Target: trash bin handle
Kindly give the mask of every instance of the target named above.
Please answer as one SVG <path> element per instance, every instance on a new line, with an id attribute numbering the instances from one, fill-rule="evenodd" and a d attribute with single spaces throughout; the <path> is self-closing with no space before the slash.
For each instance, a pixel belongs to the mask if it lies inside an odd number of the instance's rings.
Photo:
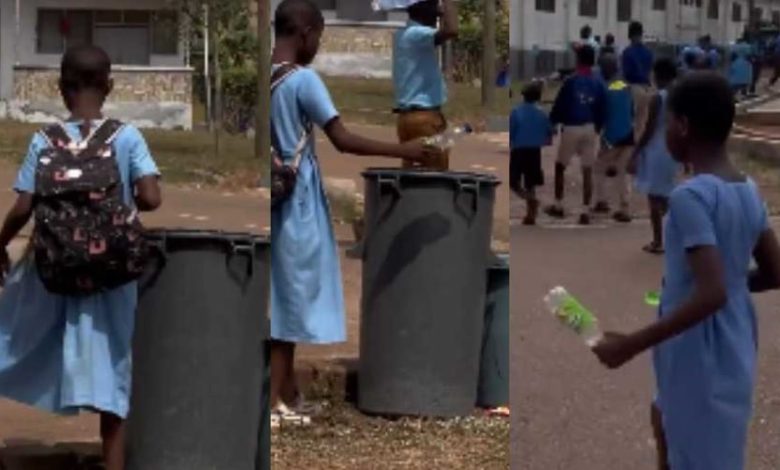
<path id="1" fill-rule="evenodd" d="M 377 184 L 380 194 L 383 188 L 388 187 L 392 190 L 396 197 L 401 197 L 400 174 L 396 174 L 389 177 L 388 176 L 380 175 L 377 176 Z"/>
<path id="2" fill-rule="evenodd" d="M 156 282 L 162 272 L 167 264 L 167 239 L 164 233 L 163 233 L 160 240 L 150 241 L 148 244 L 150 248 L 149 253 L 149 258 L 156 260 L 153 273 L 149 277 L 139 284 L 139 295 L 141 295 Z"/>
<path id="3" fill-rule="evenodd" d="M 254 246 L 253 244 L 247 245 L 237 245 L 234 241 L 230 241 L 230 256 L 227 258 L 226 263 L 229 264 L 232 256 L 239 255 L 244 255 L 248 257 L 247 274 L 248 278 L 252 277 L 254 273 L 253 272 L 254 267 L 253 264 Z"/>
<path id="4" fill-rule="evenodd" d="M 463 193 L 467 193 L 472 192 L 474 195 L 473 209 L 475 213 L 478 211 L 479 198 L 480 190 L 480 181 L 465 181 L 461 179 L 457 180 L 457 186 L 458 194 Z"/>

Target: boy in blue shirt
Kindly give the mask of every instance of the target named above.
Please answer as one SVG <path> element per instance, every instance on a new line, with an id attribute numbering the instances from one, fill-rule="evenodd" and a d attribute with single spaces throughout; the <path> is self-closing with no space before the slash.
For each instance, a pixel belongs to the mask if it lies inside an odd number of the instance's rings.
<path id="1" fill-rule="evenodd" d="M 651 87 L 651 76 L 654 60 L 653 53 L 643 42 L 643 25 L 638 22 L 632 22 L 629 26 L 628 34 L 631 44 L 623 50 L 621 57 L 621 69 L 624 79 L 631 87 L 634 100 L 635 111 L 634 120 L 635 135 L 641 135 L 647 123 L 650 102 L 653 95 Z"/>
<path id="2" fill-rule="evenodd" d="M 565 214 L 563 204 L 565 181 L 565 171 L 575 154 L 580 159 L 583 176 L 583 208 L 579 220 L 580 224 L 586 225 L 590 223 L 590 208 L 593 190 L 593 167 L 596 159 L 598 135 L 601 131 L 605 120 L 606 90 L 603 82 L 593 75 L 592 70 L 595 60 L 595 50 L 586 44 L 577 49 L 577 69 L 574 75 L 566 79 L 557 96 L 550 117 L 553 124 L 563 126 L 559 146 L 558 158 L 555 168 L 555 203 L 546 209 L 547 214 L 556 218 L 563 218 Z"/>
<path id="3" fill-rule="evenodd" d="M 613 178 L 619 201 L 619 210 L 613 214 L 613 218 L 619 222 L 626 223 L 631 221 L 629 210 L 629 184 L 627 176 L 627 169 L 632 155 L 634 144 L 633 120 L 634 110 L 634 104 L 631 90 L 627 83 L 618 77 L 618 68 L 616 55 L 611 54 L 603 54 L 599 63 L 603 78 L 607 85 L 606 112 L 606 119 L 601 141 L 602 145 L 595 167 L 595 205 L 594 212 L 606 214 L 610 212 L 606 190 L 607 178 Z"/>
<path id="4" fill-rule="evenodd" d="M 746 96 L 749 88 L 753 80 L 753 68 L 749 58 L 751 50 L 749 45 L 741 39 L 733 48 L 732 55 L 732 60 L 729 66 L 728 77 L 730 86 L 734 92 L 736 99 Z"/>
<path id="5" fill-rule="evenodd" d="M 393 82 L 395 93 L 395 112 L 398 116 L 397 121 L 398 138 L 402 143 L 439 134 L 447 130 L 447 122 L 442 112 L 442 108 L 447 102 L 447 93 L 446 84 L 439 63 L 438 48 L 448 41 L 456 38 L 458 33 L 458 16 L 456 7 L 452 0 L 442 0 L 440 9 L 438 0 L 423 0 L 410 6 L 407 10 L 409 21 L 406 26 L 395 33 L 393 45 Z M 435 165 L 438 169 L 447 170 L 449 163 L 446 151 L 441 161 Z M 415 166 L 405 161 L 404 167 Z M 436 27 L 440 17 L 440 27 Z"/>
<path id="6" fill-rule="evenodd" d="M 541 100 L 542 92 L 542 82 L 532 82 L 524 87 L 522 91 L 524 102 L 513 110 L 510 117 L 510 146 L 511 150 L 510 169 L 510 187 L 518 196 L 526 200 L 527 212 L 523 221 L 523 225 L 535 225 L 539 202 L 536 196 L 536 187 L 544 185 L 544 175 L 541 162 L 542 147 L 550 144 L 553 132 L 551 124 L 546 114 L 537 104 Z"/>

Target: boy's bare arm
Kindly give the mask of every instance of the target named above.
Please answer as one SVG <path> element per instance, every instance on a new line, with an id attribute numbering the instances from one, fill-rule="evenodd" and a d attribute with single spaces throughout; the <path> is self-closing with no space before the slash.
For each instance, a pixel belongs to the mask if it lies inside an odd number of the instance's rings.
<path id="1" fill-rule="evenodd" d="M 455 39 L 458 35 L 458 27 L 459 21 L 456 3 L 452 0 L 442 0 L 442 14 L 439 29 L 435 37 L 435 44 L 440 45 L 446 42 L 446 41 Z"/>
<path id="2" fill-rule="evenodd" d="M 159 183 L 159 179 L 155 174 L 138 179 L 135 183 L 135 200 L 137 208 L 141 211 L 153 211 L 159 208 L 162 202 L 161 190 Z"/>
<path id="3" fill-rule="evenodd" d="M 336 117 L 326 124 L 323 130 L 333 145 L 339 152 L 362 156 L 383 156 L 424 162 L 439 156 L 440 151 L 434 148 L 428 147 L 419 142 L 411 142 L 404 144 L 397 144 L 382 142 L 362 137 L 351 132 L 344 126 L 340 118 Z"/>
<path id="4" fill-rule="evenodd" d="M 753 256 L 756 262 L 757 266 L 750 274 L 748 283 L 750 291 L 756 293 L 763 292 L 776 289 L 780 289 L 780 246 L 773 230 L 769 229 L 762 233 L 754 250 Z"/>
<path id="5" fill-rule="evenodd" d="M 2 229 L 0 229 L 0 249 L 7 247 L 31 218 L 33 210 L 33 195 L 30 193 L 19 193 L 15 203 L 8 213 L 3 224 Z"/>

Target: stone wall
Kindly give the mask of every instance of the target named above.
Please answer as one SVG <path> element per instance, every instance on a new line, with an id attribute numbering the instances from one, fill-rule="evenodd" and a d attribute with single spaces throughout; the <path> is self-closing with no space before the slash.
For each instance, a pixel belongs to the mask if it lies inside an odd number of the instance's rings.
<path id="1" fill-rule="evenodd" d="M 322 74 L 337 76 L 348 76 L 372 78 L 387 78 L 391 77 L 392 59 L 392 49 L 393 35 L 397 28 L 391 27 L 368 25 L 342 26 L 338 25 L 328 25 L 324 33 L 320 51 L 314 65 Z"/>
<path id="2" fill-rule="evenodd" d="M 107 114 L 143 127 L 192 129 L 192 95 L 193 91 L 192 72 L 186 69 L 151 69 L 121 69 L 113 71 L 114 89 L 106 105 Z M 32 122 L 46 122 L 64 117 L 66 111 L 62 103 L 57 82 L 59 74 L 58 70 L 51 68 L 17 67 L 14 71 L 13 97 L 7 105 L 7 113 L 11 118 Z"/>

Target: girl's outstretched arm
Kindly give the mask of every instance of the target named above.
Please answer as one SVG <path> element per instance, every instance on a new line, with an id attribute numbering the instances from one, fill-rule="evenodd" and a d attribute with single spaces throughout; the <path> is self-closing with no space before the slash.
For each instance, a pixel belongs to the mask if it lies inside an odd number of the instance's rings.
<path id="1" fill-rule="evenodd" d="M 616 368 L 627 362 L 637 355 L 689 329 L 720 310 L 727 303 L 727 294 L 724 278 L 724 267 L 716 246 L 702 246 L 688 250 L 688 262 L 692 269 L 694 280 L 694 289 L 689 299 L 674 311 L 657 322 L 630 335 L 623 335 L 612 333 L 607 334 L 602 342 L 593 348 L 594 352 L 607 367 Z"/>
<path id="2" fill-rule="evenodd" d="M 753 256 L 758 267 L 750 273 L 749 280 L 749 287 L 750 291 L 755 293 L 764 292 L 769 290 L 780 289 L 780 245 L 774 232 L 771 228 L 762 233 L 754 250 Z"/>
<path id="3" fill-rule="evenodd" d="M 0 230 L 0 286 L 4 285 L 5 277 L 10 267 L 10 260 L 7 251 L 7 247 L 31 218 L 33 209 L 33 195 L 25 192 L 20 192 L 14 206 L 10 209 Z"/>
<path id="4" fill-rule="evenodd" d="M 345 127 L 339 117 L 335 117 L 326 124 L 323 129 L 331 142 L 339 152 L 363 156 L 383 156 L 397 158 L 426 163 L 440 156 L 441 151 L 437 148 L 428 146 L 420 141 L 413 141 L 402 144 L 388 143 L 362 137 L 351 132 Z"/>

